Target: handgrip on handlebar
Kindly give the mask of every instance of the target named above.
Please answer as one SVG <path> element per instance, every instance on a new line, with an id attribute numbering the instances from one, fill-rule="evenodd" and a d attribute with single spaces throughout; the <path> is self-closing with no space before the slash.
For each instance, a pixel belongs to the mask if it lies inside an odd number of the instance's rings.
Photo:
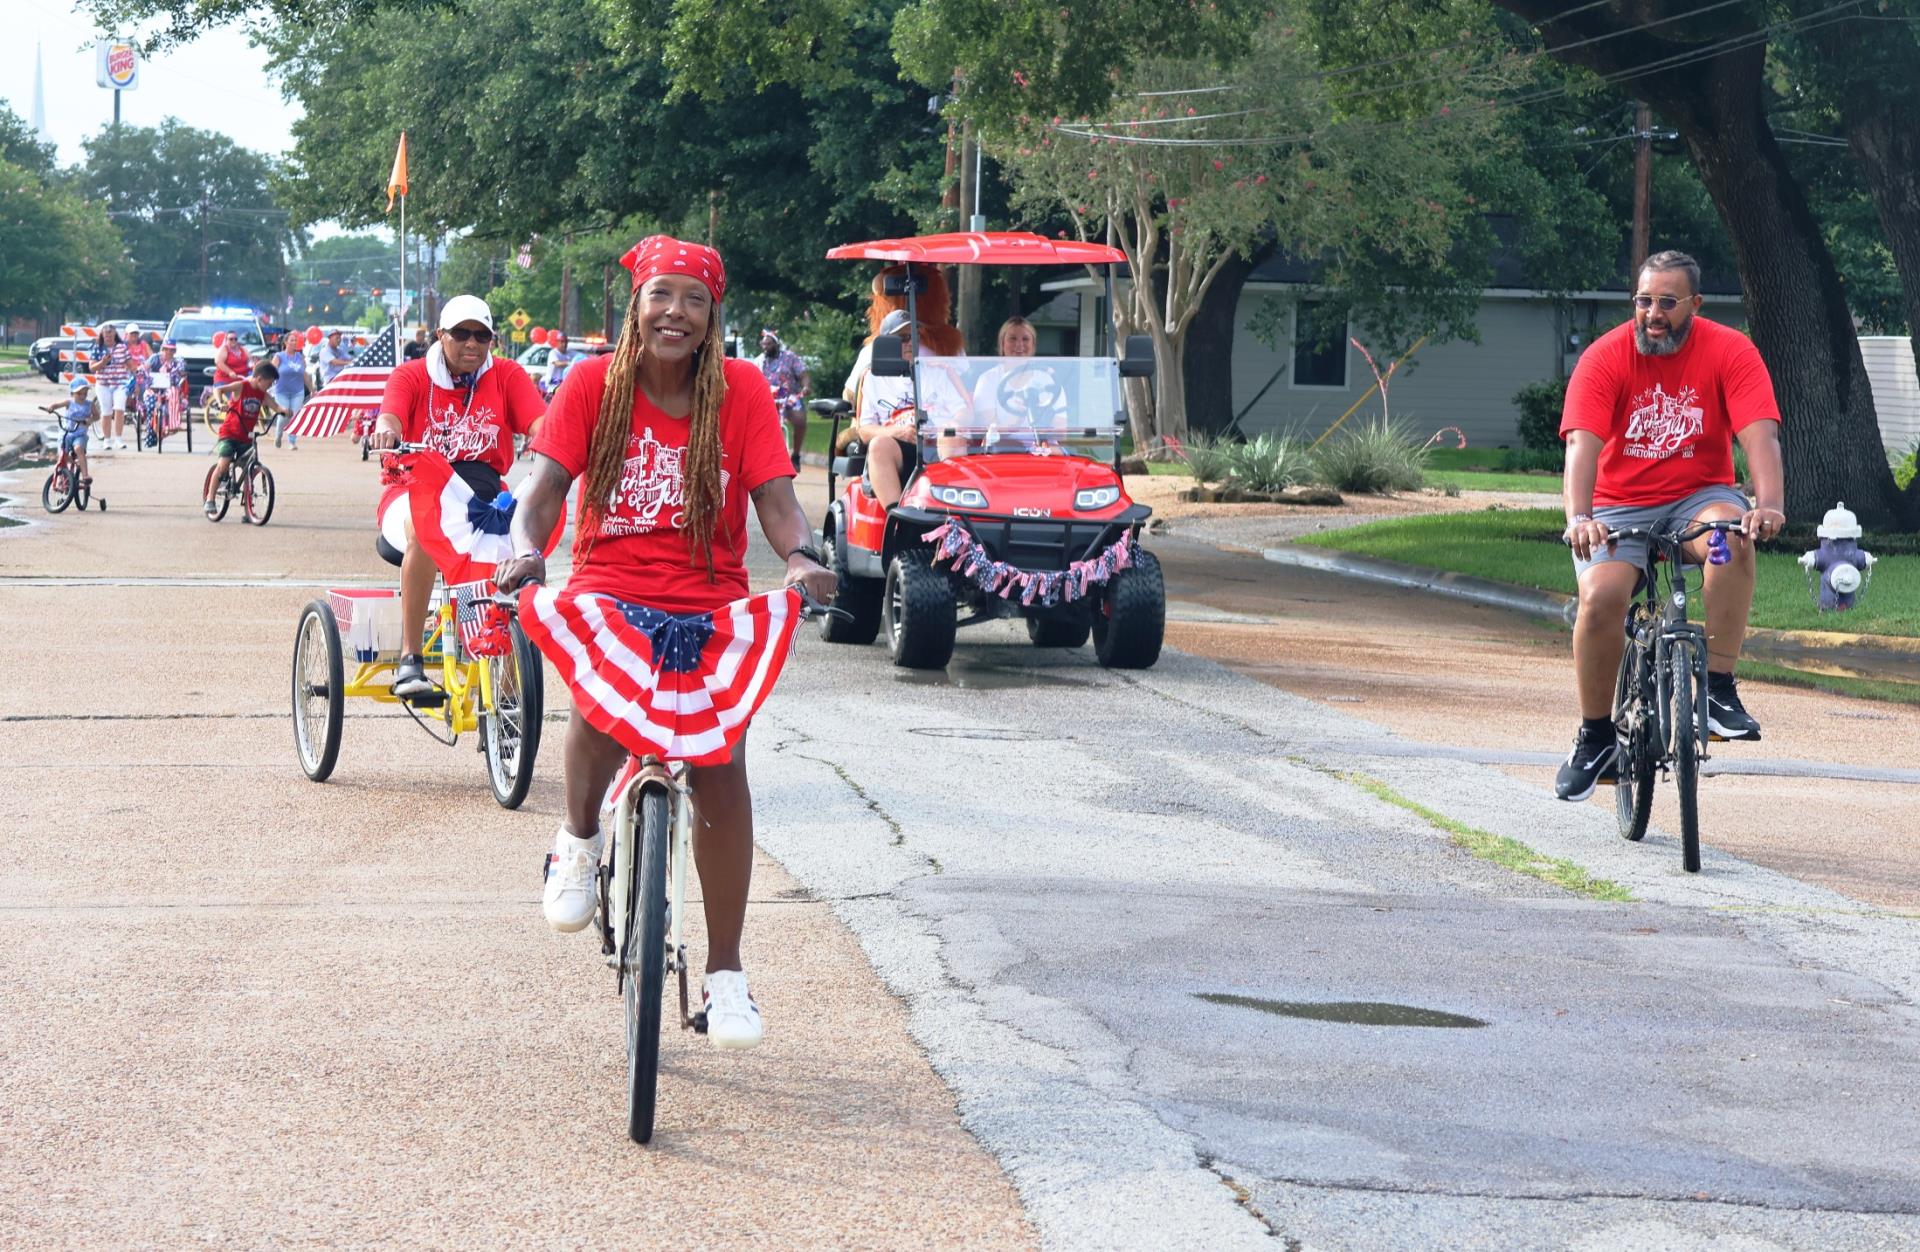
<path id="1" fill-rule="evenodd" d="M 792 584 L 794 590 L 798 592 L 801 602 L 801 613 L 803 620 L 823 615 L 849 622 L 853 621 L 853 615 L 848 611 L 829 604 L 825 604 L 816 599 L 803 583 Z"/>

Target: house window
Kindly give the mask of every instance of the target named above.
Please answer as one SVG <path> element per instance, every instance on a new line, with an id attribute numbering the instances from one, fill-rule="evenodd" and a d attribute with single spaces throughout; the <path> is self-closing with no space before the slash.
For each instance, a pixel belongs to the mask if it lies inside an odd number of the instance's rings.
<path id="1" fill-rule="evenodd" d="M 1348 385 L 1348 327 L 1344 315 L 1337 314 L 1320 303 L 1303 301 L 1295 305 L 1294 347 L 1291 385 L 1298 387 L 1345 389 Z"/>

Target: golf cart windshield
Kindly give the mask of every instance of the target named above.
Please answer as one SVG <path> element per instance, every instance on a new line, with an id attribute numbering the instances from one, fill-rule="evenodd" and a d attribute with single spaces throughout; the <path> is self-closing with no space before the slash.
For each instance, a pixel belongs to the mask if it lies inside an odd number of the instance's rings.
<path id="1" fill-rule="evenodd" d="M 931 461 L 984 453 L 1072 454 L 1107 462 L 1113 460 L 1124 407 L 1116 361 L 1103 357 L 922 357 L 915 364 L 920 409 L 919 440 L 923 457 Z M 889 384 L 893 392 L 891 408 L 902 415 L 912 404 L 907 378 L 870 380 L 870 384 Z M 875 395 L 874 403 L 888 408 L 888 397 Z M 869 420 L 885 421 L 885 414 L 872 413 Z"/>

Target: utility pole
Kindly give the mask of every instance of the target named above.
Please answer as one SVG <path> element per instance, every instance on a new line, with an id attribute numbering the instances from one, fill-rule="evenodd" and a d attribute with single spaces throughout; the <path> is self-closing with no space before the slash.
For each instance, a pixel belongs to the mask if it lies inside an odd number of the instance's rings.
<path id="1" fill-rule="evenodd" d="M 966 216 L 977 207 L 980 165 L 977 159 L 977 136 L 970 120 L 962 127 L 958 175 L 958 224 L 961 230 L 978 230 L 985 224 Z M 954 323 L 961 327 L 978 330 L 978 313 L 982 284 L 982 266 L 960 266 L 958 276 L 957 309 Z M 980 345 L 972 342 L 969 347 L 976 350 Z"/>
<path id="2" fill-rule="evenodd" d="M 1635 107 L 1634 135 L 1635 139 L 1634 196 L 1631 254 L 1631 271 L 1628 277 L 1629 287 L 1637 286 L 1639 275 L 1649 253 L 1650 239 L 1651 121 L 1650 105 L 1637 100 Z"/>
<path id="3" fill-rule="evenodd" d="M 615 338 L 615 328 L 613 316 L 613 273 L 614 267 L 610 264 L 604 264 L 603 269 L 603 337 L 610 342 Z"/>
<path id="4" fill-rule="evenodd" d="M 563 252 L 559 301 L 558 325 L 561 331 L 571 337 L 577 333 L 577 321 L 574 308 L 574 287 L 570 254 Z M 570 232 L 563 236 L 563 246 L 570 246 L 573 237 Z"/>

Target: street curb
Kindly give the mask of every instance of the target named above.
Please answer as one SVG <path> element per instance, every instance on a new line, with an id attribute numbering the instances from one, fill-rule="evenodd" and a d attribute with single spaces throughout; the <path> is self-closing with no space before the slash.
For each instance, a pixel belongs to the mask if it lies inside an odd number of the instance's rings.
<path id="1" fill-rule="evenodd" d="M 1440 594 L 1572 625 L 1577 615 L 1577 600 L 1572 596 L 1383 559 L 1308 547 L 1284 545 L 1261 550 L 1262 557 L 1275 563 L 1414 590 Z M 1789 668 L 1855 678 L 1920 684 L 1920 638 L 1750 628 L 1742 649 L 1747 655 Z"/>

